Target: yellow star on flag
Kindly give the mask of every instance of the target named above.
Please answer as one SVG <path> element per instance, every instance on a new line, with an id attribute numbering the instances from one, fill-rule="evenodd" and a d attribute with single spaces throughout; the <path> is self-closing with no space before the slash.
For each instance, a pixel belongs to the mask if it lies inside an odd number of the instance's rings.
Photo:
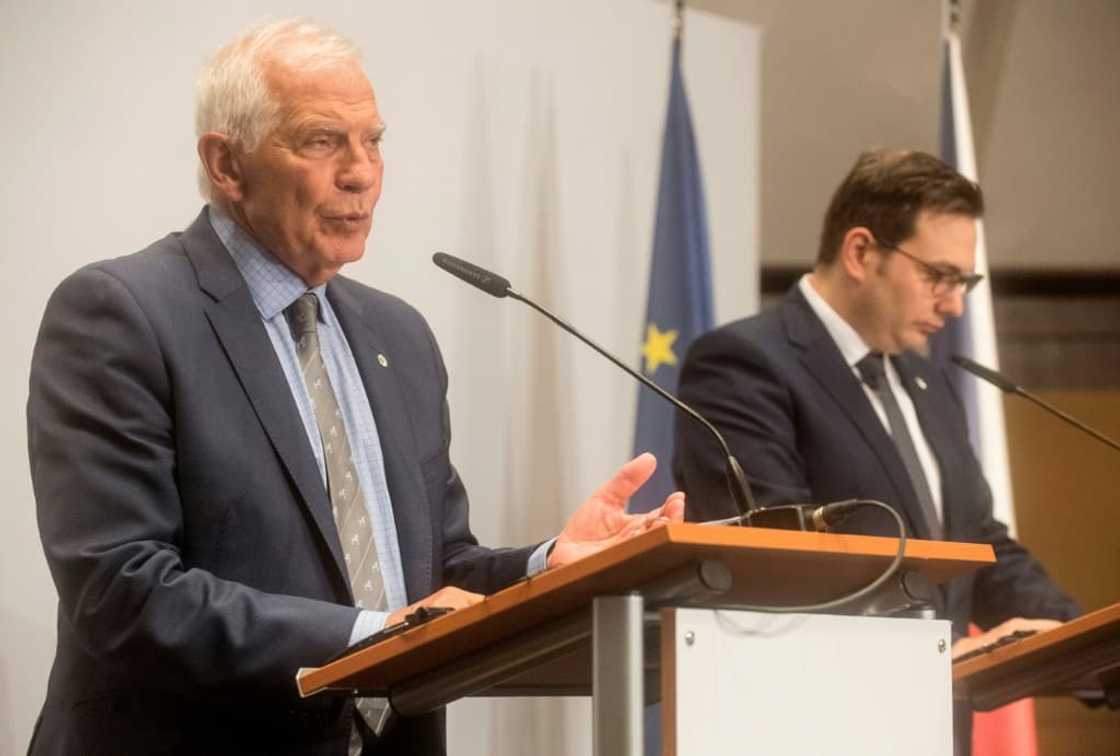
<path id="1" fill-rule="evenodd" d="M 652 376 L 661 364 L 676 365 L 679 361 L 671 348 L 678 336 L 678 330 L 670 330 L 662 331 L 652 322 L 647 325 L 646 339 L 642 347 L 641 352 L 645 359 L 645 373 Z"/>

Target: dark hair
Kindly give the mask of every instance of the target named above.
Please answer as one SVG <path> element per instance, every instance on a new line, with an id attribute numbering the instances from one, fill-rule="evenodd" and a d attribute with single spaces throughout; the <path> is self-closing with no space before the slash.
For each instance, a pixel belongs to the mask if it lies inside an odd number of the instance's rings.
<path id="1" fill-rule="evenodd" d="M 942 161 L 924 152 L 877 149 L 862 153 L 833 196 L 825 216 L 816 263 L 827 265 L 835 260 L 845 234 L 853 227 L 864 226 L 884 245 L 895 246 L 912 236 L 917 216 L 923 210 L 978 217 L 983 213 L 983 198 L 979 186 L 966 178 Z"/>

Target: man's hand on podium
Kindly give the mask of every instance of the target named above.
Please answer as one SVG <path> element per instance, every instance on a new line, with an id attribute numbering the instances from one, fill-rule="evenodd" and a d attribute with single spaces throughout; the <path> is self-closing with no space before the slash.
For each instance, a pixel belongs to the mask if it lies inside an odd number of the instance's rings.
<path id="1" fill-rule="evenodd" d="M 661 506 L 647 513 L 626 514 L 626 506 L 629 499 L 652 475 L 658 463 L 654 455 L 646 452 L 623 465 L 610 479 L 585 501 L 569 520 L 558 537 L 548 557 L 549 568 L 565 565 L 666 523 L 683 521 L 685 495 L 681 492 L 672 493 Z"/>
<path id="2" fill-rule="evenodd" d="M 444 607 L 452 609 L 461 609 L 481 602 L 485 597 L 481 594 L 469 592 L 449 585 L 410 605 L 391 613 L 384 626 L 389 627 L 403 622 L 406 616 L 425 606 L 436 607 Z"/>
<path id="3" fill-rule="evenodd" d="M 1000 640 L 1015 633 L 1028 634 L 1033 634 L 1053 629 L 1060 626 L 1062 622 L 1051 619 L 1031 619 L 1018 617 L 1010 619 L 991 629 L 978 635 L 961 638 L 953 644 L 951 653 L 954 660 L 964 655 L 998 644 Z"/>

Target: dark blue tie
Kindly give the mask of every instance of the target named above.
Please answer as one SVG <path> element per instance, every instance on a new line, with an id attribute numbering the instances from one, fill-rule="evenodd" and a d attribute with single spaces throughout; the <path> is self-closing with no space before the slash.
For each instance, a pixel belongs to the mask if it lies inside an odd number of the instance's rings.
<path id="1" fill-rule="evenodd" d="M 897 400 L 886 377 L 883 353 L 871 352 L 855 365 L 864 382 L 876 393 L 883 405 L 887 416 L 891 437 L 900 456 L 920 505 L 931 539 L 943 539 L 942 526 L 934 505 L 929 484 L 917 454 L 915 446 Z"/>

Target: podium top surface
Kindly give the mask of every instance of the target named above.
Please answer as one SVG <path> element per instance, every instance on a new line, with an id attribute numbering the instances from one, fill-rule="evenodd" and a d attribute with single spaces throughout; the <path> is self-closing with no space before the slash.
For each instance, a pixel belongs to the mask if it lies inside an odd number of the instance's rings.
<path id="1" fill-rule="evenodd" d="M 302 696 L 333 688 L 387 688 L 546 622 L 586 609 L 595 596 L 616 595 L 636 590 L 675 569 L 700 560 L 719 560 L 733 573 L 733 588 L 714 605 L 733 604 L 796 605 L 836 599 L 869 583 L 883 571 L 897 553 L 897 538 L 676 523 L 655 529 L 566 566 L 526 578 L 471 607 L 453 612 L 319 668 L 302 670 L 297 682 Z M 922 573 L 935 584 L 996 561 L 990 545 L 908 539 L 902 568 Z"/>

